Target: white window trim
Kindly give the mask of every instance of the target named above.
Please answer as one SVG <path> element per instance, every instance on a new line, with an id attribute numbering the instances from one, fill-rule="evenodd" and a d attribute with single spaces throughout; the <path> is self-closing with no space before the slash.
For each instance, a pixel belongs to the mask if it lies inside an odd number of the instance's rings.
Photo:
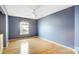
<path id="1" fill-rule="evenodd" d="M 21 21 L 20 24 L 20 35 L 28 35 L 29 33 L 29 22 L 23 21 Z M 26 29 L 27 27 L 26 31 L 27 29 L 27 32 L 23 33 L 22 29 L 21 25 L 22 27 L 21 23 L 26 23 L 23 25 L 27 24 Z"/>

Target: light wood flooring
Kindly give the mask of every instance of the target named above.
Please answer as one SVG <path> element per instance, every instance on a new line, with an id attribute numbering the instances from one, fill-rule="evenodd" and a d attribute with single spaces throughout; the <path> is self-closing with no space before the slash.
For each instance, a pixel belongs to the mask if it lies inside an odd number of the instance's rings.
<path id="1" fill-rule="evenodd" d="M 75 52 L 71 49 L 66 48 L 62 46 L 56 45 L 55 43 L 51 43 L 47 41 L 40 39 L 37 37 L 32 37 L 28 38 L 21 38 L 11 39 L 9 42 L 9 46 L 6 48 L 4 48 L 3 53 L 4 54 L 20 54 L 20 44 L 24 42 L 28 42 L 29 44 L 29 54 L 75 54 Z"/>

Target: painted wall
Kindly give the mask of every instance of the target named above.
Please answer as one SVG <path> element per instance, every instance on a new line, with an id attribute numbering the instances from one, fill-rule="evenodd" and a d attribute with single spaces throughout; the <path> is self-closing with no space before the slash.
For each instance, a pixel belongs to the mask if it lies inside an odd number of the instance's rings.
<path id="1" fill-rule="evenodd" d="M 9 16 L 9 38 L 11 38 L 22 37 L 20 34 L 20 27 L 19 22 L 22 21 L 28 21 L 30 25 L 30 30 L 29 28 L 30 34 L 28 35 L 23 35 L 23 37 L 26 36 L 32 36 L 37 35 L 37 34 L 36 21 L 35 20 L 23 18 L 19 17 Z"/>
<path id="2" fill-rule="evenodd" d="M 74 7 L 70 7 L 70 8 L 60 11 L 56 13 L 50 15 L 46 17 L 42 18 L 39 20 L 38 21 L 38 35 L 43 38 L 53 41 L 57 42 L 64 45 L 74 48 L 74 41 L 75 37 L 74 32 Z"/>
<path id="3" fill-rule="evenodd" d="M 3 6 L 0 6 L 1 16 L 2 14 L 1 18 L 1 22 L 0 25 L 2 26 L 1 30 L 2 28 L 2 32 L 4 35 L 3 39 L 4 38 L 3 42 L 4 44 L 3 43 L 4 47 L 7 47 L 8 45 L 8 14 L 6 9 L 5 6 L 1 5 Z"/>
<path id="4" fill-rule="evenodd" d="M 75 50 L 76 48 L 79 52 L 79 6 L 75 6 Z"/>
<path id="5" fill-rule="evenodd" d="M 3 15 L 0 11 L 0 33 L 3 33 L 4 36 L 3 37 L 4 42 L 3 40 L 4 43 L 4 46 L 6 46 L 6 22 L 5 15 Z"/>

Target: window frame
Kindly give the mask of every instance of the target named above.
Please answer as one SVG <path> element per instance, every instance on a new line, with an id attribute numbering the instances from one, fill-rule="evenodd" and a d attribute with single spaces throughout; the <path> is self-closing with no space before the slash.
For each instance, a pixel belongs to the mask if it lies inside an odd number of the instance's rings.
<path id="1" fill-rule="evenodd" d="M 20 24 L 19 25 L 20 25 L 20 35 L 28 35 L 30 32 L 29 32 L 29 22 L 28 21 L 20 21 Z M 23 29 L 23 25 L 26 29 Z M 28 32 L 24 32 L 24 30 Z M 24 24 L 21 24 L 24 23 Z M 24 25 L 25 25 L 25 26 Z"/>

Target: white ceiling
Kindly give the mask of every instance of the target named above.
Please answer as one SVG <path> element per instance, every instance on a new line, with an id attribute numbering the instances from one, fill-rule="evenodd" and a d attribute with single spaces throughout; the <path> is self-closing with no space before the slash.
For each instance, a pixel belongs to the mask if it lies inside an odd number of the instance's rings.
<path id="1" fill-rule="evenodd" d="M 38 19 L 46 16 L 51 14 L 62 10 L 68 8 L 72 6 L 70 5 L 7 5 L 4 7 L 6 7 L 8 14 L 8 15 L 21 17 L 34 19 Z"/>

